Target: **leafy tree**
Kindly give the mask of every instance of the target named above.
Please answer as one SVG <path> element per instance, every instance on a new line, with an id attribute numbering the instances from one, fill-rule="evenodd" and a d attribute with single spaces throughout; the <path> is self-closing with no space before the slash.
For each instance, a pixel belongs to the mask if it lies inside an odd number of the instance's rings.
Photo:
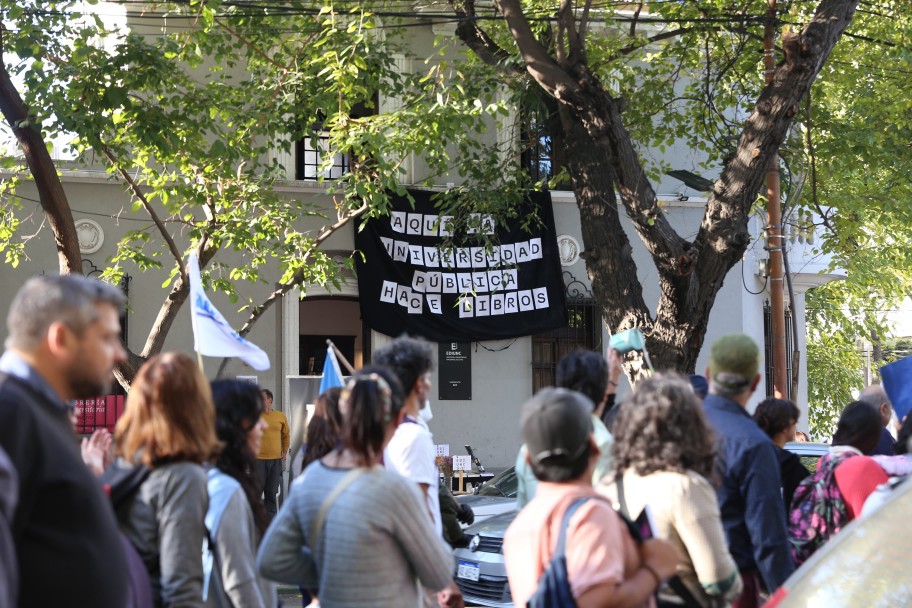
<path id="1" fill-rule="evenodd" d="M 487 8 L 453 0 L 458 36 L 472 53 L 441 44 L 418 71 L 401 73 L 395 59 L 409 54 L 409 28 L 418 16 L 389 3 L 256 5 L 191 2 L 158 6 L 182 27 L 157 36 L 126 35 L 115 39 L 113 53 L 99 45 L 98 25 L 70 31 L 72 52 L 50 54 L 51 41 L 34 51 L 25 97 L 30 107 L 43 110 L 31 127 L 77 133 L 77 150 L 93 153 L 129 186 L 138 207 L 157 220 L 158 238 L 136 231 L 126 238 L 108 274 L 114 277 L 128 260 L 143 269 L 171 256 L 173 283 L 155 328 L 133 364 L 159 349 L 186 292 L 182 243 L 168 232 L 173 221 L 207 264 L 222 247 L 240 250 L 252 263 L 211 278 L 214 286 L 236 295 L 235 279 L 263 280 L 257 270 L 271 257 L 282 267 L 281 285 L 265 303 L 252 303 L 249 327 L 269 304 L 298 284 L 331 280 L 332 266 L 319 250 L 320 236 L 297 229 L 296 216 L 317 211 L 274 195 L 278 166 L 268 161 L 267 148 L 275 142 L 285 146 L 328 130 L 328 148 L 352 156 L 352 173 L 329 188 L 340 222 L 386 212 L 388 192 L 399 191 L 402 160 L 414 153 L 427 165 L 426 178 L 460 174 L 467 182 L 439 203 L 467 217 L 466 201 L 499 217 L 510 215 L 522 190 L 547 184 L 530 180 L 494 137 L 482 137 L 510 107 L 528 108 L 537 124 L 546 125 L 552 150 L 564 167 L 549 185 L 566 178 L 577 196 L 589 275 L 606 323 L 614 330 L 637 326 L 649 329 L 648 348 L 659 365 L 692 372 L 703 340 L 710 311 L 727 272 L 739 261 L 750 239 L 747 223 L 771 159 L 785 140 L 805 96 L 855 11 L 857 0 L 822 0 L 807 14 L 803 5 L 789 9 L 802 30 L 782 37 L 784 57 L 766 88 L 755 74 L 767 3 L 758 1 L 687 0 L 650 6 L 650 16 L 628 5 L 502 0 Z M 691 240 L 677 233 L 660 209 L 652 182 L 665 167 L 644 160 L 645 149 L 679 139 L 707 153 L 707 167 L 720 171 L 698 233 Z M 623 209 L 654 259 L 662 294 L 654 315 L 644 300 L 628 238 L 619 221 Z M 12 17 L 30 22 L 25 33 L 50 14 L 42 3 Z M 360 110 L 376 106 L 376 93 L 399 102 L 378 115 Z M 426 6 L 425 19 L 453 19 Z"/>

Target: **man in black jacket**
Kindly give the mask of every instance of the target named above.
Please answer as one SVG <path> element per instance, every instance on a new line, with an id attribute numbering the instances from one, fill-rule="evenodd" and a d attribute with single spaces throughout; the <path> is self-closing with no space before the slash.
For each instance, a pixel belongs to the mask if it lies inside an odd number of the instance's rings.
<path id="1" fill-rule="evenodd" d="M 127 603 L 128 570 L 114 515 L 100 484 L 83 463 L 68 415 L 72 400 L 99 396 L 109 389 L 114 365 L 126 356 L 120 340 L 119 314 L 124 302 L 121 292 L 108 284 L 78 276 L 39 276 L 28 281 L 14 298 L 7 318 L 8 334 L 5 351 L 0 359 L 0 446 L 8 454 L 18 478 L 19 501 L 10 524 L 19 568 L 19 607 L 69 605 L 102 608 L 123 608 Z"/>

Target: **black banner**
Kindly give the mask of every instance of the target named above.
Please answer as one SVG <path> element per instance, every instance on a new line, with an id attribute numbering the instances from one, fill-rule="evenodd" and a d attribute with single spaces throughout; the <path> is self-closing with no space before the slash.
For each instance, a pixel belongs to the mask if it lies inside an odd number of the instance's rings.
<path id="1" fill-rule="evenodd" d="M 431 199 L 433 192 L 415 190 L 410 192 L 415 199 L 414 208 L 404 196 L 394 201 L 391 216 L 369 221 L 361 232 L 356 232 L 356 248 L 364 254 L 364 262 L 358 255 L 357 266 L 361 318 L 373 329 L 391 337 L 406 333 L 438 342 L 465 342 L 501 339 L 530 335 L 565 326 L 567 322 L 564 290 L 561 275 L 550 195 L 546 193 L 532 193 L 519 214 L 519 219 L 536 210 L 542 222 L 529 232 L 520 227 L 520 219 L 513 220 L 507 228 L 495 226 L 491 218 L 477 216 L 474 223 L 486 237 L 476 233 L 464 235 L 455 246 L 444 248 L 444 242 L 450 235 L 452 217 L 438 214 Z M 485 238 L 498 244 L 487 250 L 484 245 Z"/>

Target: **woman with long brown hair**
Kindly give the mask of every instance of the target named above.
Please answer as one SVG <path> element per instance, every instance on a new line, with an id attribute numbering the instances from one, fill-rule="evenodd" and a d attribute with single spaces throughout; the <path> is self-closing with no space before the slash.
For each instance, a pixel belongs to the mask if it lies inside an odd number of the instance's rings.
<path id="1" fill-rule="evenodd" d="M 714 478 L 714 452 L 713 435 L 706 422 L 698 400 L 689 382 L 675 373 L 660 373 L 638 383 L 629 401 L 624 403 L 614 426 L 614 476 L 610 483 L 600 489 L 611 498 L 625 515 L 635 519 L 648 505 L 655 527 L 653 534 L 674 544 L 682 558 L 674 585 L 660 588 L 659 605 L 697 605 L 705 607 L 725 606 L 740 593 L 742 585 L 736 565 L 728 551 L 715 492 L 710 480 Z"/>
<path id="2" fill-rule="evenodd" d="M 121 524 L 124 533 L 136 548 L 150 575 L 155 605 L 164 607 L 201 606 L 203 577 L 201 551 L 206 534 L 204 519 L 208 504 L 206 471 L 201 465 L 218 454 L 219 446 L 214 427 L 215 416 L 209 384 L 193 359 L 182 353 L 167 353 L 151 357 L 139 371 L 129 393 L 124 414 L 115 428 L 115 443 L 120 467 L 148 467 L 151 471 L 136 493 Z"/>

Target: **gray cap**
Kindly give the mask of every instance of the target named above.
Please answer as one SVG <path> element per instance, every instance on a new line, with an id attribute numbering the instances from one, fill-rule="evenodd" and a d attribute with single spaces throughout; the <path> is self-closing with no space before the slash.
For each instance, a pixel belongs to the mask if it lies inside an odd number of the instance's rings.
<path id="1" fill-rule="evenodd" d="M 522 437 L 526 445 L 527 452 L 532 462 L 538 464 L 548 461 L 558 464 L 569 464 L 576 460 L 582 453 L 593 430 L 591 416 L 593 405 L 590 399 L 576 391 L 560 388 L 544 388 L 523 405 L 520 421 Z"/>

